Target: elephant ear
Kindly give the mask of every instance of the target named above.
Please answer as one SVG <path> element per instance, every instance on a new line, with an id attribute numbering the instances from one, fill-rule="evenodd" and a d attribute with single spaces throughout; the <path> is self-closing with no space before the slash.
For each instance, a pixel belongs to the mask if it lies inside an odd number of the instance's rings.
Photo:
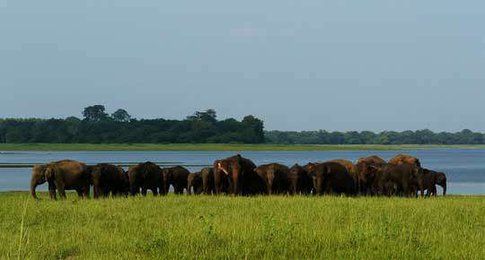
<path id="1" fill-rule="evenodd" d="M 53 165 L 49 165 L 49 167 L 48 165 L 44 171 L 44 174 L 46 181 L 51 180 L 53 179 L 56 171 L 57 171 L 57 167 Z"/>

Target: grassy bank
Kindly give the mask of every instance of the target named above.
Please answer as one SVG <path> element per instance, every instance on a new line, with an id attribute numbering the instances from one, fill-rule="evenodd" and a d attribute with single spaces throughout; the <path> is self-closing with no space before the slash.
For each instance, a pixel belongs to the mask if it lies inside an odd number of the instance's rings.
<path id="1" fill-rule="evenodd" d="M 117 258 L 248 258 L 252 259 L 267 258 L 338 258 L 386 259 L 390 258 L 425 259 L 481 259 L 485 252 L 485 197 L 454 197 L 427 199 L 311 197 L 257 197 L 253 198 L 168 196 L 160 198 L 128 198 L 78 201 L 72 194 L 66 201 L 51 201 L 44 199 L 38 202 L 30 199 L 26 193 L 0 193 L 0 258 L 90 258 L 94 259 Z"/>
<path id="2" fill-rule="evenodd" d="M 345 150 L 396 150 L 419 149 L 435 149 L 439 148 L 443 149 L 450 148 L 473 149 L 485 149 L 485 145 L 286 145 L 264 144 L 173 144 L 58 144 L 39 143 L 35 144 L 0 144 L 0 151 L 322 151 Z"/>

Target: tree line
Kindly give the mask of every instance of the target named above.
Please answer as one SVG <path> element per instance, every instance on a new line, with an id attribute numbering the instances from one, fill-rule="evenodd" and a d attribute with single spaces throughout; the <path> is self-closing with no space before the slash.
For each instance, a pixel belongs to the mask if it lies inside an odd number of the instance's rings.
<path id="1" fill-rule="evenodd" d="M 318 131 L 304 131 L 300 132 L 292 131 L 271 131 L 265 132 L 265 139 L 267 143 L 282 144 L 382 144 L 386 145 L 411 144 L 443 144 L 447 145 L 458 144 L 485 144 L 485 135 L 481 133 L 471 131 L 467 129 L 454 133 L 445 132 L 435 133 L 427 129 L 423 130 L 398 132 L 394 131 L 385 131 L 378 133 L 368 131 L 356 132 L 358 131 L 340 132 L 330 132 L 322 130 Z"/>
<path id="2" fill-rule="evenodd" d="M 444 132 L 436 133 L 429 130 L 407 131 L 400 132 L 392 131 L 385 131 L 378 133 L 367 131 L 331 132 L 323 130 L 315 131 L 264 131 L 263 121 L 251 115 L 246 116 L 240 121 L 233 118 L 218 120 L 216 112 L 212 109 L 198 111 L 182 120 L 154 119 L 134 119 L 125 109 L 119 109 L 108 115 L 103 105 L 95 105 L 84 108 L 83 113 L 83 118 L 69 117 L 62 119 L 0 119 L 0 143 L 237 143 L 310 144 L 485 144 L 485 134 L 466 129 L 455 133 Z"/>
<path id="3" fill-rule="evenodd" d="M 0 143 L 260 143 L 264 142 L 263 121 L 251 115 L 244 117 L 241 121 L 231 118 L 223 120 L 217 120 L 216 111 L 211 109 L 204 111 L 198 111 L 183 120 L 151 119 L 133 119 L 125 109 L 119 109 L 111 114 L 106 113 L 105 107 L 101 105 L 95 105 L 84 108 L 83 118 L 71 117 L 63 119 L 0 119 Z"/>

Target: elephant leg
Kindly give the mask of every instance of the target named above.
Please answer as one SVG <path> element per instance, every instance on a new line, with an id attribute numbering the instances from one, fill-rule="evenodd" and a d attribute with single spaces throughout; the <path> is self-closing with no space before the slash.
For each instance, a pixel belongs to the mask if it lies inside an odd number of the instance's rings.
<path id="1" fill-rule="evenodd" d="M 296 186 L 293 182 L 292 184 L 291 182 L 290 187 L 288 190 L 288 193 L 291 195 L 295 195 L 296 193 Z"/>
<path id="2" fill-rule="evenodd" d="M 180 185 L 175 185 L 174 187 L 175 193 L 180 195 L 183 194 L 183 187 L 179 186 Z"/>
<path id="3" fill-rule="evenodd" d="M 426 197 L 430 197 L 431 191 L 430 193 L 430 188 L 428 187 L 426 191 Z"/>
<path id="4" fill-rule="evenodd" d="M 143 187 L 142 186 L 141 192 L 142 196 L 146 196 L 147 194 L 147 188 Z"/>
<path id="5" fill-rule="evenodd" d="M 89 198 L 90 194 L 90 185 L 85 185 L 82 190 L 83 194 L 83 197 L 87 199 Z"/>
<path id="6" fill-rule="evenodd" d="M 215 194 L 219 195 L 222 191 L 222 182 L 220 177 L 215 177 L 214 182 L 214 188 Z"/>
<path id="7" fill-rule="evenodd" d="M 105 187 L 103 192 L 103 196 L 106 198 L 110 196 L 111 190 L 111 188 L 109 187 Z"/>
<path id="8" fill-rule="evenodd" d="M 55 184 L 51 183 L 49 183 L 48 186 L 49 191 L 49 195 L 51 199 L 56 200 L 57 198 L 56 192 L 56 188 Z"/>
<path id="9" fill-rule="evenodd" d="M 156 196 L 154 197 L 158 196 L 158 192 L 157 187 L 154 187 L 150 190 L 152 190 L 153 196 Z"/>
<path id="10" fill-rule="evenodd" d="M 99 197 L 99 187 L 98 185 L 94 185 L 93 188 L 93 192 L 94 196 L 93 194 L 94 199 L 98 199 Z"/>
<path id="11" fill-rule="evenodd" d="M 421 197 L 424 197 L 424 186 L 423 185 L 419 185 L 420 193 Z"/>
<path id="12" fill-rule="evenodd" d="M 57 200 L 57 197 L 56 190 L 54 189 L 50 190 L 49 189 L 49 194 L 51 199 L 56 200 Z"/>
<path id="13" fill-rule="evenodd" d="M 63 182 L 61 181 L 56 181 L 56 185 L 59 195 L 62 199 L 66 199 L 67 197 L 65 191 L 65 186 Z"/>
<path id="14" fill-rule="evenodd" d="M 76 189 L 77 194 L 79 198 L 82 198 L 83 197 L 83 193 L 82 189 Z"/>

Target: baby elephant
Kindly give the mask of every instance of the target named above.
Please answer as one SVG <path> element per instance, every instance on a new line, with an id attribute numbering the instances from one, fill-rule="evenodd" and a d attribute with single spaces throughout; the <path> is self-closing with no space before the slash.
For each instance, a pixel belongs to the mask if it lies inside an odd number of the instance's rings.
<path id="1" fill-rule="evenodd" d="M 437 196 L 437 192 L 436 185 L 438 185 L 442 187 L 443 191 L 443 196 L 447 195 L 446 194 L 447 188 L 447 179 L 445 173 L 441 172 L 437 172 L 432 170 L 427 169 L 423 169 L 423 173 L 421 177 L 422 179 L 422 184 L 427 191 L 426 196 Z"/>
<path id="2" fill-rule="evenodd" d="M 198 173 L 191 173 L 188 175 L 187 182 L 187 191 L 189 195 L 191 195 L 193 190 L 193 192 L 194 194 L 198 195 L 202 193 L 203 191 L 202 177 L 200 172 L 196 172 Z"/>
<path id="3" fill-rule="evenodd" d="M 262 165 L 258 167 L 254 170 L 259 177 L 264 180 L 266 186 L 267 194 L 271 195 L 274 193 L 279 194 L 283 194 L 287 193 L 288 189 L 288 176 L 290 171 L 287 166 L 276 163 L 272 163 L 270 164 Z"/>
<path id="4" fill-rule="evenodd" d="M 174 193 L 177 194 L 183 194 L 185 188 L 187 188 L 188 175 L 190 174 L 189 170 L 181 166 L 177 166 L 173 167 L 167 168 L 162 169 L 162 173 L 164 188 L 164 194 L 167 194 L 169 190 L 169 186 L 172 185 L 174 189 Z"/>

